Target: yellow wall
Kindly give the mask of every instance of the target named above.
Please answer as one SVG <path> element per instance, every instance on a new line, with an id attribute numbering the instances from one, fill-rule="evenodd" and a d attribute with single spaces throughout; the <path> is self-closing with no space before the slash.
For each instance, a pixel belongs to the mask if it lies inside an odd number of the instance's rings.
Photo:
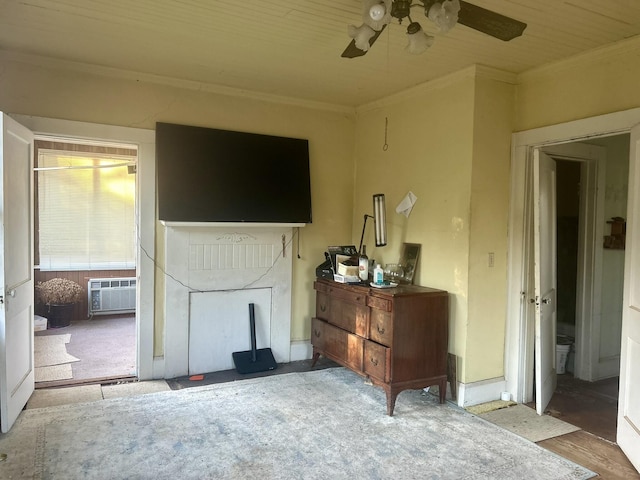
<path id="1" fill-rule="evenodd" d="M 476 79 L 474 103 L 474 124 L 470 223 L 469 280 L 467 346 L 464 358 L 464 375 L 459 378 L 466 383 L 504 376 L 504 343 L 506 322 L 507 260 L 508 223 L 510 182 L 510 145 L 514 108 L 515 78 L 504 76 L 496 78 L 478 75 Z"/>
<path id="2" fill-rule="evenodd" d="M 473 125 L 474 71 L 470 70 L 405 94 L 359 109 L 358 113 L 356 139 L 356 171 L 354 219 L 361 218 L 364 213 L 372 213 L 372 194 L 384 193 L 386 197 L 388 246 L 368 249 L 369 257 L 382 264 L 399 262 L 402 242 L 421 244 L 420 260 L 413 283 L 447 290 L 451 293 L 450 350 L 460 356 L 464 356 L 467 319 L 469 232 Z M 410 190 L 418 197 L 409 219 L 395 212 L 395 208 Z M 353 221 L 353 242 L 359 241 L 362 223 Z M 370 226 L 364 243 L 374 247 L 373 230 Z M 388 150 L 383 151 L 386 118 L 388 122 L 387 135 Z"/>
<path id="3" fill-rule="evenodd" d="M 148 78 L 124 78 L 120 73 L 107 71 L 100 75 L 72 66 L 64 70 L 54 65 L 44 66 L 1 53 L 2 73 L 0 77 L 0 110 L 11 113 L 149 129 L 154 129 L 156 121 L 169 122 L 309 139 L 313 223 L 300 229 L 300 259 L 294 256 L 293 269 L 292 341 L 310 338 L 310 319 L 315 310 L 313 287 L 316 266 L 323 261 L 326 245 L 343 243 L 351 236 L 354 116 L 352 110 L 330 106 L 293 104 L 238 96 L 227 95 L 153 82 Z M 155 355 L 162 355 L 163 323 L 162 310 L 156 310 Z M 163 261 L 162 227 L 158 225 L 158 260 Z M 294 253 L 297 249 L 297 239 L 294 244 Z"/>
<path id="4" fill-rule="evenodd" d="M 638 61 L 638 52 L 640 48 L 640 37 L 635 37 L 610 47 L 603 48 L 557 63 L 527 72 L 519 76 L 518 80 L 516 112 L 514 131 L 521 131 L 624 110 L 640 106 L 640 90 L 637 83 L 640 78 L 640 61 Z"/>
<path id="5" fill-rule="evenodd" d="M 458 378 L 465 383 L 503 375 L 507 241 L 510 145 L 513 114 L 514 78 L 488 69 L 471 68 L 380 102 L 360 108 L 358 112 L 356 135 L 356 173 L 354 219 L 361 218 L 364 213 L 371 213 L 371 194 L 385 192 L 387 203 L 388 246 L 368 250 L 370 257 L 383 264 L 398 262 L 402 242 L 421 244 L 421 258 L 414 283 L 444 289 L 451 294 L 449 351 L 458 356 Z M 409 190 L 419 198 L 409 218 L 396 213 L 395 208 Z M 362 223 L 354 221 L 352 234 L 354 242 L 359 241 Z M 365 243 L 374 246 L 372 229 L 368 229 Z M 383 150 L 386 118 L 388 122 L 387 135 L 388 150 Z M 494 252 L 494 267 L 488 268 L 488 252 Z"/>

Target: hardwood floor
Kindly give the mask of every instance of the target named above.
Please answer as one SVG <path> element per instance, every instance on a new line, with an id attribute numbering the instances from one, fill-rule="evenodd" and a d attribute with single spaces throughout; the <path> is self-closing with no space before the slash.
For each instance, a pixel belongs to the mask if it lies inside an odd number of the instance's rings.
<path id="1" fill-rule="evenodd" d="M 587 382 L 575 379 L 570 374 L 558 375 L 558 386 L 547 408 L 546 413 L 581 428 L 582 430 L 539 442 L 539 445 L 579 464 L 598 474 L 598 478 L 609 480 L 640 480 L 640 475 L 615 443 L 616 433 L 618 386 L 618 377 L 597 382 Z"/>
<path id="2" fill-rule="evenodd" d="M 538 442 L 540 446 L 589 469 L 598 474 L 598 478 L 609 480 L 625 480 L 640 479 L 640 475 L 615 443 L 603 439 L 583 430 Z"/>

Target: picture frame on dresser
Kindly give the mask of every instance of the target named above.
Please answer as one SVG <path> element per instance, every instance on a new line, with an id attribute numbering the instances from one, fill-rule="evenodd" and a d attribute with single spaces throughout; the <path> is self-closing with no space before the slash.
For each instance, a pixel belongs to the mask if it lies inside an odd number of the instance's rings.
<path id="1" fill-rule="evenodd" d="M 401 283 L 406 284 L 413 284 L 413 281 L 415 274 L 421 249 L 421 244 L 411 243 L 403 243 L 399 263 L 402 268 L 404 273 L 401 279 Z"/>

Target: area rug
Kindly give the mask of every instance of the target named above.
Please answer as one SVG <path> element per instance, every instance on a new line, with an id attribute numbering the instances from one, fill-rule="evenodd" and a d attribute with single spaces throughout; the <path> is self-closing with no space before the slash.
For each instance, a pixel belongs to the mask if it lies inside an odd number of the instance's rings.
<path id="1" fill-rule="evenodd" d="M 77 479 L 328 479 L 424 478 L 429 479 L 586 479 L 595 475 L 590 471 L 453 405 L 439 404 L 437 398 L 421 391 L 407 391 L 399 394 L 393 418 L 386 415 L 385 396 L 380 388 L 366 385 L 360 377 L 342 367 L 318 371 L 287 374 L 95 402 L 22 411 L 11 432 L 0 436 L 0 451 L 8 455 L 0 465 L 0 478 Z"/>
<path id="2" fill-rule="evenodd" d="M 71 334 L 57 335 L 34 336 L 34 353 L 35 381 L 40 382 L 61 380 L 73 378 L 72 368 L 69 364 L 73 362 L 78 362 L 81 360 L 67 353 L 66 345 L 71 341 Z"/>
<path id="3" fill-rule="evenodd" d="M 479 416 L 495 424 L 527 439 L 533 442 L 537 442 L 569 433 L 580 430 L 580 428 L 548 415 L 538 415 L 534 409 L 522 404 L 518 404 L 504 409 L 494 410 Z"/>
<path id="4" fill-rule="evenodd" d="M 34 380 L 36 383 L 47 382 L 71 379 L 73 378 L 72 368 L 70 364 L 62 364 L 58 365 L 53 365 L 34 368 Z"/>
<path id="5" fill-rule="evenodd" d="M 517 403 L 512 401 L 497 400 L 488 402 L 481 404 L 468 407 L 464 408 L 469 412 L 478 415 L 505 408 L 512 406 L 517 405 Z"/>

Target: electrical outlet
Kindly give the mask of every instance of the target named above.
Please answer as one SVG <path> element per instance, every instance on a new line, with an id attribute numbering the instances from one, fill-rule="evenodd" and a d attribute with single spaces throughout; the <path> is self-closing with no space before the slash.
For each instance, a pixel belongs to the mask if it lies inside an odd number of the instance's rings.
<path id="1" fill-rule="evenodd" d="M 488 267 L 494 267 L 494 252 L 489 252 L 488 255 Z"/>

